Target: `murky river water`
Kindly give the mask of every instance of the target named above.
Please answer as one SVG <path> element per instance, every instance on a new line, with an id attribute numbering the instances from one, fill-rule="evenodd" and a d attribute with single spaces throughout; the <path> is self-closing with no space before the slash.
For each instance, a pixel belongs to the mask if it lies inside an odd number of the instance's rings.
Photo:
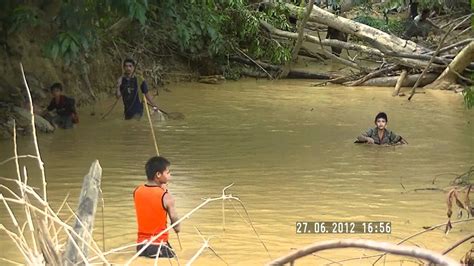
<path id="1" fill-rule="evenodd" d="M 395 242 L 420 230 L 425 226 L 446 222 L 445 194 L 437 191 L 402 192 L 418 188 L 433 187 L 432 181 L 437 175 L 436 186 L 446 187 L 455 174 L 465 172 L 474 162 L 473 111 L 464 110 L 461 97 L 448 92 L 432 91 L 415 96 L 411 103 L 404 98 L 392 98 L 389 88 L 372 88 L 310 87 L 308 81 L 281 81 L 275 82 L 247 80 L 216 85 L 185 83 L 170 86 L 171 92 L 162 92 L 159 99 L 161 107 L 168 112 L 182 112 L 187 118 L 155 124 L 160 153 L 172 162 L 173 180 L 169 187 L 176 198 L 178 213 L 182 215 L 201 203 L 204 197 L 219 197 L 223 187 L 235 183 L 229 192 L 242 199 L 255 226 L 274 259 L 292 250 L 317 241 L 341 238 L 358 238 Z M 57 207 L 69 192 L 71 206 L 76 206 L 82 179 L 94 159 L 99 159 L 103 169 L 102 187 L 105 201 L 104 221 L 107 250 L 135 242 L 136 228 L 132 195 L 133 189 L 144 181 L 144 162 L 155 153 L 147 121 L 122 121 L 120 105 L 106 120 L 100 120 L 100 115 L 112 102 L 97 105 L 97 116 L 89 116 L 89 110 L 81 110 L 81 121 L 77 129 L 66 131 L 60 130 L 50 135 L 40 135 L 40 149 L 45 162 L 48 181 L 48 194 L 51 204 Z M 225 261 L 232 265 L 261 265 L 270 259 L 249 226 L 235 211 L 230 203 L 226 204 L 226 231 L 222 230 L 221 203 L 212 203 L 184 222 L 180 236 L 183 250 L 180 250 L 175 234 L 171 234 L 170 242 L 176 248 L 181 263 L 188 261 L 200 247 L 202 241 L 194 226 L 206 236 L 212 236 L 210 244 Z M 391 235 L 300 235 L 295 233 L 295 221 L 392 221 Z M 387 111 L 389 118 L 389 128 L 406 138 L 410 144 L 402 147 L 379 147 L 353 144 L 355 136 L 372 125 L 374 116 L 378 111 Z M 417 237 L 408 243 L 440 252 L 473 230 L 474 222 L 457 225 L 447 237 L 440 229 Z M 303 265 L 318 265 L 374 253 L 366 250 L 346 249 L 318 253 L 296 263 Z M 1 257 L 23 261 L 2 231 L 0 235 Z M 27 159 L 21 162 L 29 166 L 31 185 L 41 186 L 34 161 Z M 208 250 L 196 261 L 198 265 L 223 264 Z M 33 153 L 30 137 L 23 137 L 19 139 L 20 154 Z M 0 143 L 1 160 L 13 156 L 12 143 L 4 141 Z M 94 234 L 102 247 L 102 213 L 99 207 Z M 14 163 L 0 166 L 1 176 L 14 177 Z M 467 250 L 470 244 L 464 244 L 449 255 L 458 260 Z M 112 255 L 112 261 L 123 264 L 132 253 Z M 370 264 L 375 259 L 348 261 L 343 264 L 360 265 Z M 1 220 L 7 227 L 11 225 L 2 205 Z M 137 259 L 136 264 L 153 264 L 153 260 Z M 399 257 L 389 256 L 386 262 L 400 261 Z"/>

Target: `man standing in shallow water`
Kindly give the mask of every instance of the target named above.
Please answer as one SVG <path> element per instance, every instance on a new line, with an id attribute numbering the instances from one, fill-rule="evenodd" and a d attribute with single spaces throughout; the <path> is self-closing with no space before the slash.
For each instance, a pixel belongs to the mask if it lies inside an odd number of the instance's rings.
<path id="1" fill-rule="evenodd" d="M 123 66 L 124 75 L 119 78 L 118 81 L 117 91 L 116 94 L 117 98 L 122 97 L 124 106 L 124 118 L 127 120 L 134 118 L 140 118 L 143 114 L 143 108 L 142 95 L 145 95 L 148 103 L 152 106 L 154 111 L 159 111 L 157 106 L 153 102 L 151 95 L 149 94 L 148 87 L 146 81 L 141 78 L 135 74 L 135 69 L 136 65 L 133 59 L 124 59 Z"/>
<path id="2" fill-rule="evenodd" d="M 368 131 L 364 133 L 357 137 L 356 143 L 363 143 L 383 145 L 394 145 L 407 144 L 407 142 L 400 136 L 391 131 L 386 128 L 388 122 L 388 118 L 385 112 L 379 112 L 375 118 L 375 123 L 376 127 L 368 129 Z"/>
<path id="3" fill-rule="evenodd" d="M 175 207 L 175 199 L 170 193 L 167 188 L 167 182 L 171 179 L 170 166 L 170 162 L 163 157 L 155 156 L 148 160 L 145 166 L 147 179 L 146 183 L 137 187 L 133 194 L 135 208 L 138 227 L 137 239 L 137 243 L 141 243 L 137 247 L 138 252 L 145 246 L 144 241 L 149 241 L 162 232 L 167 228 L 167 216 L 169 216 L 171 224 L 175 223 L 179 219 Z M 168 241 L 168 231 L 156 239 L 145 249 L 139 254 L 142 256 L 152 258 L 158 257 L 171 258 L 176 255 Z M 173 228 L 176 233 L 180 233 L 180 224 L 176 224 Z"/>

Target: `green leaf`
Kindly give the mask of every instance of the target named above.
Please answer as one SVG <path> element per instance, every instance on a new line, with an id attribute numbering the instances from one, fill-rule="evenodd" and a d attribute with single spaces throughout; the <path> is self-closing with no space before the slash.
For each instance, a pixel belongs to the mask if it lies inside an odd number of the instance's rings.
<path id="1" fill-rule="evenodd" d="M 79 48 L 77 44 L 75 42 L 71 42 L 70 47 L 70 51 L 71 51 L 73 55 L 77 55 L 78 51 L 79 53 Z"/>
<path id="2" fill-rule="evenodd" d="M 66 35 L 63 40 L 61 46 L 61 52 L 62 54 L 66 54 L 66 53 L 69 48 L 71 43 L 71 39 Z"/>
<path id="3" fill-rule="evenodd" d="M 51 47 L 51 57 L 54 59 L 56 59 L 58 55 L 59 51 L 59 47 L 57 43 L 53 43 Z"/>

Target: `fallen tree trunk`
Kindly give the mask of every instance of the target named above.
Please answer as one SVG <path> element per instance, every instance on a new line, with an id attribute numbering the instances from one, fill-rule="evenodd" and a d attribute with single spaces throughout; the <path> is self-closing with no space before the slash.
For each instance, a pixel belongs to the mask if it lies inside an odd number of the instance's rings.
<path id="1" fill-rule="evenodd" d="M 336 78 L 336 76 L 329 74 L 323 73 L 311 72 L 299 70 L 290 70 L 286 78 L 297 79 L 329 79 Z M 277 72 L 281 71 L 281 66 L 272 65 L 267 63 L 256 61 L 259 65 L 268 71 L 272 71 Z M 230 56 L 230 60 L 245 64 L 245 65 L 254 66 L 255 63 L 248 59 L 235 56 Z M 243 75 L 260 78 L 263 76 L 260 74 L 255 74 L 261 72 L 256 72 L 248 69 L 241 72 Z"/>
<path id="2" fill-rule="evenodd" d="M 361 23 L 356 22 L 346 18 L 338 16 L 316 6 L 314 6 L 309 19 L 311 21 L 326 25 L 345 33 L 354 35 L 362 39 L 369 44 L 383 52 L 386 51 L 391 51 L 403 53 L 420 53 L 425 52 L 428 50 L 409 40 L 405 40 L 395 36 Z M 294 13 L 300 12 L 300 8 L 294 5 L 287 4 L 285 5 Z"/>
<path id="3" fill-rule="evenodd" d="M 258 71 L 256 71 L 252 69 L 245 68 L 241 70 L 241 75 L 248 77 L 258 78 L 268 78 L 268 77 L 265 73 Z"/>
<path id="4" fill-rule="evenodd" d="M 372 56 L 383 57 L 391 57 L 393 61 L 398 64 L 413 68 L 421 69 L 427 67 L 427 62 L 422 60 L 428 60 L 432 57 L 428 55 L 421 55 L 410 53 L 402 53 L 390 51 L 383 52 L 377 49 L 359 44 L 345 42 L 334 39 L 321 39 L 305 33 L 305 40 L 313 43 L 350 50 L 358 51 Z M 261 25 L 272 34 L 280 37 L 284 37 L 290 39 L 297 39 L 299 34 L 281 30 L 276 28 L 264 21 L 260 21 Z M 445 63 L 449 62 L 449 59 L 438 57 L 436 57 L 436 62 Z M 441 69 L 446 67 L 434 64 L 433 68 Z M 352 63 L 345 62 L 347 65 L 353 67 L 358 68 Z M 324 54 L 328 57 L 327 53 Z"/>
<path id="5" fill-rule="evenodd" d="M 399 79 L 400 79 L 400 76 L 393 76 L 389 77 L 379 77 L 368 80 L 359 85 L 364 86 L 369 86 L 390 87 L 394 87 Z M 407 76 L 401 84 L 401 87 L 409 87 L 414 85 L 418 78 L 419 78 L 420 74 L 416 74 L 412 75 L 407 75 Z M 420 84 L 429 84 L 435 80 L 437 76 L 438 75 L 434 74 L 431 73 L 429 74 L 424 75 L 420 82 Z"/>
<path id="6" fill-rule="evenodd" d="M 397 65 L 391 65 L 393 66 L 384 67 L 380 69 L 368 74 L 363 77 L 358 79 L 358 80 L 353 81 L 346 85 L 353 86 L 358 86 L 364 82 L 368 80 L 373 78 L 378 77 L 388 72 L 391 72 L 399 69 L 401 67 Z"/>
<path id="7" fill-rule="evenodd" d="M 458 77 L 471 62 L 474 61 L 474 41 L 471 41 L 471 43 L 465 47 L 459 53 L 443 72 L 436 80 L 424 88 L 435 89 L 448 89 L 451 85 L 455 84 Z"/>
<path id="8" fill-rule="evenodd" d="M 290 71 L 287 76 L 288 79 L 331 79 L 336 77 L 330 74 L 319 73 L 315 73 L 304 71 L 294 70 L 290 70 Z"/>

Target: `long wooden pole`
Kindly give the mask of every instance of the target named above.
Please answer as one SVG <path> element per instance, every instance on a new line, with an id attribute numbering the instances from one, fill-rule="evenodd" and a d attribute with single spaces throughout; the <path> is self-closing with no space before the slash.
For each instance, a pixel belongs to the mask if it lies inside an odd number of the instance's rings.
<path id="1" fill-rule="evenodd" d="M 156 152 L 156 155 L 159 156 L 159 151 L 158 147 L 154 130 L 153 125 L 151 119 L 150 112 L 149 114 L 148 102 L 145 94 L 143 94 L 143 98 L 146 111 L 148 120 L 150 126 L 152 137 L 154 144 Z"/>
<path id="2" fill-rule="evenodd" d="M 156 152 L 156 155 L 159 156 L 159 151 L 156 139 L 156 137 L 149 110 L 148 103 L 147 99 L 145 94 L 143 94 L 144 103 L 147 115 L 148 121 L 150 126 L 152 137 L 154 144 Z M 180 234 L 176 233 L 179 245 L 180 245 L 180 249 L 182 250 L 182 246 L 179 235 Z"/>

